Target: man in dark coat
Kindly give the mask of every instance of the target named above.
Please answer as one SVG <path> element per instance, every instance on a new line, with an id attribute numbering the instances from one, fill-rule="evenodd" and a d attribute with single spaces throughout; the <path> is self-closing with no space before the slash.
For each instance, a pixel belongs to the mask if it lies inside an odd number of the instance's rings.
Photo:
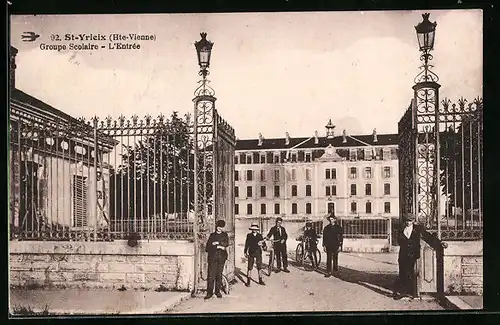
<path id="1" fill-rule="evenodd" d="M 419 226 L 414 224 L 415 217 L 411 214 L 403 216 L 404 227 L 398 233 L 399 254 L 398 258 L 399 272 L 399 276 L 393 292 L 394 299 L 408 298 L 412 299 L 417 295 L 416 290 L 416 281 L 415 268 L 416 262 L 420 257 L 420 238 L 421 236 Z"/>
<path id="2" fill-rule="evenodd" d="M 342 248 L 343 244 L 343 230 L 341 226 L 337 224 L 337 220 L 333 212 L 327 218 L 329 224 L 324 228 L 323 233 L 323 249 L 326 253 L 327 257 L 326 265 L 327 263 L 325 277 L 329 277 L 332 275 L 332 271 L 338 271 L 338 256 L 339 252 Z"/>
<path id="3" fill-rule="evenodd" d="M 312 265 L 313 269 L 316 269 L 318 267 L 317 254 L 316 256 L 318 238 L 317 234 L 314 228 L 312 228 L 312 223 L 310 222 L 306 222 L 306 224 L 304 234 L 304 241 L 306 244 L 307 251 L 306 252 L 307 256 L 310 258 Z"/>
<path id="4" fill-rule="evenodd" d="M 207 294 L 205 298 L 206 299 L 212 298 L 214 291 L 214 283 L 215 285 L 215 293 L 218 298 L 222 298 L 221 292 L 222 280 L 222 275 L 225 262 L 228 256 L 227 252 L 227 248 L 229 245 L 229 239 L 227 233 L 223 231 L 225 224 L 225 220 L 218 220 L 216 223 L 216 231 L 210 234 L 206 246 L 206 251 L 208 254 L 208 266 L 207 289 Z"/>
<path id="5" fill-rule="evenodd" d="M 259 283 L 261 285 L 265 285 L 265 284 L 262 278 L 262 249 L 265 245 L 264 239 L 260 233 L 259 234 L 260 229 L 257 223 L 253 223 L 249 229 L 252 233 L 247 234 L 244 250 L 244 256 L 248 259 L 247 276 L 247 281 L 246 286 L 249 287 L 251 280 L 251 273 L 255 262 L 258 271 Z"/>
<path id="6" fill-rule="evenodd" d="M 270 230 L 266 238 L 268 241 L 273 236 L 274 246 L 274 250 L 277 262 L 277 269 L 276 273 L 280 272 L 283 263 L 283 271 L 289 274 L 288 265 L 287 252 L 286 241 L 288 237 L 287 233 L 284 227 L 282 227 L 282 223 L 283 219 L 279 216 L 276 220 L 276 225 L 270 228 Z"/>

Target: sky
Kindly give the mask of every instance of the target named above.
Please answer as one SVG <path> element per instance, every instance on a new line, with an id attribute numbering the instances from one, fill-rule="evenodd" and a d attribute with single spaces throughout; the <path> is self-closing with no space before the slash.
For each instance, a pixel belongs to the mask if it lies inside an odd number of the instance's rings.
<path id="1" fill-rule="evenodd" d="M 323 136 L 329 118 L 336 126 L 335 132 L 339 136 L 344 128 L 348 134 L 371 134 L 374 128 L 379 133 L 397 133 L 397 124 L 413 97 L 412 86 L 420 64 L 415 27 L 422 19 L 422 11 L 358 11 L 353 12 L 239 13 L 209 14 L 97 15 L 49 16 L 11 16 L 11 44 L 19 50 L 16 60 L 16 87 L 75 117 L 137 116 L 193 112 L 192 100 L 199 76 L 194 42 L 200 39 L 200 32 L 207 32 L 209 41 L 214 42 L 209 78 L 217 96 L 216 106 L 222 117 L 232 125 L 239 139 L 256 138 L 260 132 L 265 138 L 284 137 L 287 131 L 291 136 L 313 136 L 316 130 Z M 462 97 L 471 100 L 482 95 L 482 37 L 482 10 L 444 10 L 431 12 L 430 21 L 437 21 L 436 37 L 433 64 L 441 85 L 440 96 L 455 101 Z M 139 41 L 141 50 L 57 51 L 42 51 L 39 44 L 54 44 L 50 35 L 67 33 L 104 34 L 119 33 L 155 34 L 155 41 Z M 21 33 L 32 30 L 41 36 L 34 42 L 22 42 Z M 93 43 L 107 45 L 108 41 Z"/>

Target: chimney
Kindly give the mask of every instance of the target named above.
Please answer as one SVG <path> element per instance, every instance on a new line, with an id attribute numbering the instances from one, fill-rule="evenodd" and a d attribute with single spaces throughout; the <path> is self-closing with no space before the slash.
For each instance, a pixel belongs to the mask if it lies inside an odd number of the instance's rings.
<path id="1" fill-rule="evenodd" d="M 342 137 L 343 138 L 342 143 L 346 143 L 347 142 L 346 138 L 347 134 L 346 135 L 346 131 L 344 128 L 343 132 Z"/>
<path id="2" fill-rule="evenodd" d="M 373 129 L 373 142 L 378 142 L 377 136 L 376 129 Z"/>
<path id="3" fill-rule="evenodd" d="M 319 143 L 318 131 L 315 131 L 314 139 L 314 143 L 317 144 Z"/>
<path id="4" fill-rule="evenodd" d="M 10 90 L 15 89 L 15 77 L 16 61 L 15 59 L 18 52 L 18 51 L 15 47 L 11 46 L 10 47 L 10 72 L 9 70 Z"/>
<path id="5" fill-rule="evenodd" d="M 263 142 L 263 137 L 261 133 L 259 133 L 258 144 L 258 146 L 262 146 Z"/>
<path id="6" fill-rule="evenodd" d="M 334 132 L 335 126 L 332 122 L 331 119 L 329 119 L 328 124 L 325 126 L 326 130 L 326 137 L 330 139 L 332 139 L 334 136 Z"/>
<path id="7" fill-rule="evenodd" d="M 290 141 L 290 137 L 288 132 L 286 132 L 285 137 L 285 144 L 288 145 L 289 145 Z"/>

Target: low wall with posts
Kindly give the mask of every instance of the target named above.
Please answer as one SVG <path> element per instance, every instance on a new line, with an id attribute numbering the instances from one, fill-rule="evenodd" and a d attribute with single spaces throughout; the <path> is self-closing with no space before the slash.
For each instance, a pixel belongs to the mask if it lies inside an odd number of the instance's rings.
<path id="1" fill-rule="evenodd" d="M 136 247 L 129 247 L 126 240 L 119 240 L 112 242 L 64 242 L 10 241 L 10 285 L 15 286 L 45 288 L 97 288 L 116 289 L 124 287 L 128 290 L 133 289 L 153 290 L 162 287 L 162 289 L 187 291 L 192 289 L 193 280 L 194 244 L 188 241 L 161 240 L 149 241 L 141 239 Z"/>
<path id="2" fill-rule="evenodd" d="M 444 251 L 444 290 L 446 295 L 461 294 L 474 294 L 483 295 L 483 241 L 457 242 L 450 241 L 446 242 L 448 246 Z"/>

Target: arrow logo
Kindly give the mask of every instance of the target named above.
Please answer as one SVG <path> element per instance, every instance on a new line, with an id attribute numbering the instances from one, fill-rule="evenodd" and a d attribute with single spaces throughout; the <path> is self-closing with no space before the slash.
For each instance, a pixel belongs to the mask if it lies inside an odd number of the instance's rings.
<path id="1" fill-rule="evenodd" d="M 36 32 L 25 32 L 21 35 L 21 39 L 25 42 L 32 42 L 36 40 L 41 35 L 34 33 Z"/>

